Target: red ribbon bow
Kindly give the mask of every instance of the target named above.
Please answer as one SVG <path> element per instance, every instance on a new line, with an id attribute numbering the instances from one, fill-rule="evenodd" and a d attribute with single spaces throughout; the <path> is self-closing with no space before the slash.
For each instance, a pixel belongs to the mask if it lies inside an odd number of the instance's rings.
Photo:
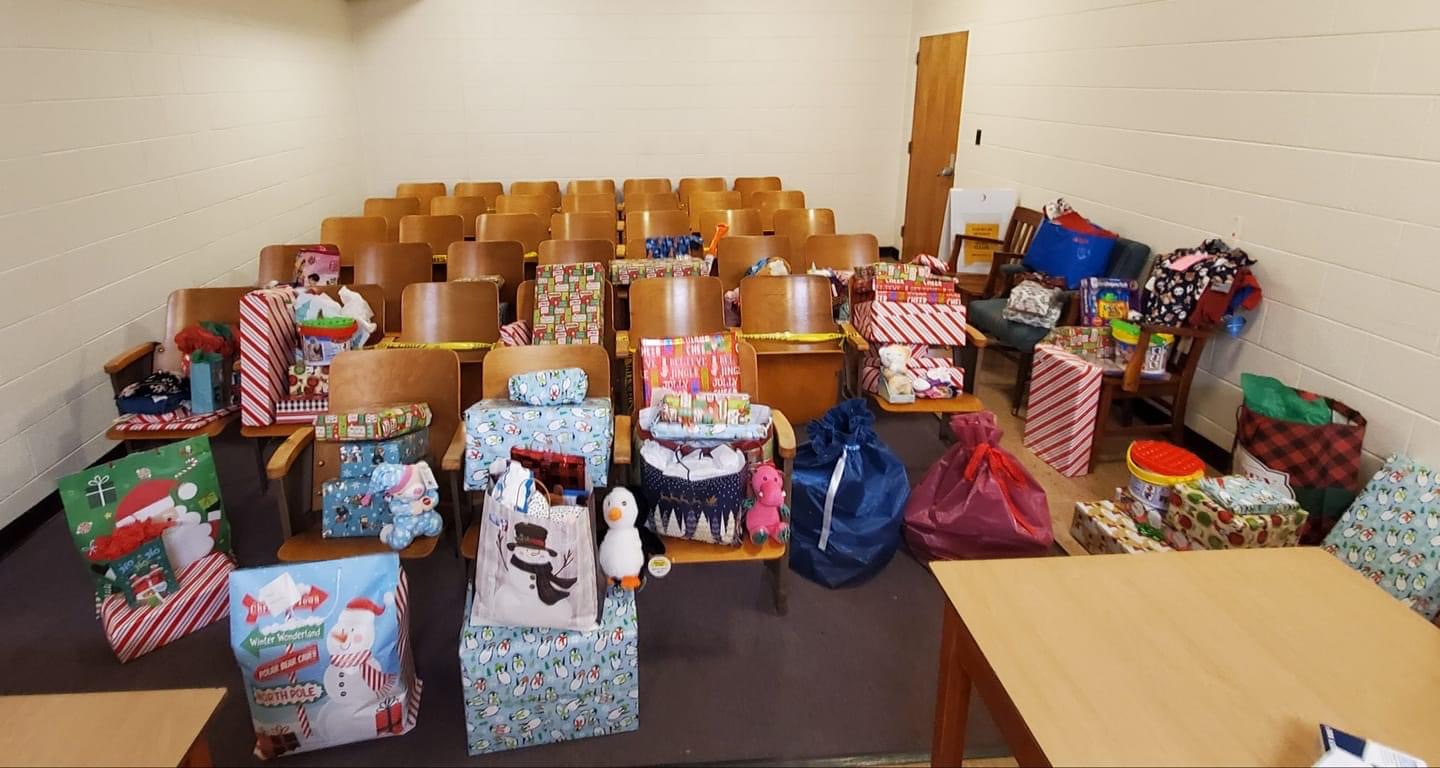
<path id="1" fill-rule="evenodd" d="M 983 463 L 987 465 L 993 478 L 1000 489 L 1004 503 L 1013 520 L 1030 535 L 1037 535 L 1038 531 L 1022 518 L 1011 495 L 1010 482 L 1021 483 L 1025 480 L 1024 472 L 1012 458 L 989 443 L 983 443 L 973 452 L 964 472 L 964 476 L 967 481 L 974 482 Z"/>

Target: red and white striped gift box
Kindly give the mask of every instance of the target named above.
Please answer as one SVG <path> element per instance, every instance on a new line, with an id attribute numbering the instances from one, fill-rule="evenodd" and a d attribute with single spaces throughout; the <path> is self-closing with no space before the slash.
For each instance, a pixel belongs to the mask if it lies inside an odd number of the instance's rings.
<path id="1" fill-rule="evenodd" d="M 175 430 L 199 429 L 236 411 L 239 405 L 232 405 L 213 412 L 195 415 L 186 406 L 169 413 L 156 415 L 146 414 L 128 414 L 117 419 L 112 426 L 117 431 L 127 433 L 142 433 Z"/>
<path id="2" fill-rule="evenodd" d="M 212 552 L 189 565 L 176 576 L 180 588 L 159 606 L 130 607 L 119 593 L 111 594 L 100 606 L 100 617 L 105 636 L 120 662 L 128 662 L 219 620 L 229 614 L 228 578 L 234 567 L 228 553 Z"/>
<path id="3" fill-rule="evenodd" d="M 292 288 L 283 286 L 253 291 L 245 295 L 240 301 L 239 354 L 241 365 L 241 396 L 242 424 L 246 426 L 267 426 L 275 422 L 276 403 L 288 394 L 288 368 L 293 362 L 299 342 L 293 307 L 295 294 Z"/>
<path id="4" fill-rule="evenodd" d="M 947 359 L 929 357 L 927 348 L 923 347 L 907 362 L 907 371 L 914 375 L 923 376 L 927 370 L 948 366 L 953 370 L 950 376 L 952 386 L 958 390 L 963 388 L 963 372 Z M 860 373 L 860 385 L 863 392 L 878 393 L 882 365 L 872 349 L 865 357 Z"/>
<path id="5" fill-rule="evenodd" d="M 927 344 L 932 345 L 959 346 L 966 343 L 966 312 L 963 306 L 867 301 L 855 304 L 852 314 L 855 327 L 864 338 L 873 343 Z"/>
<path id="6" fill-rule="evenodd" d="M 1088 474 L 1103 371 L 1098 365 L 1051 345 L 1036 345 L 1023 444 L 1038 457 L 1068 478 Z"/>

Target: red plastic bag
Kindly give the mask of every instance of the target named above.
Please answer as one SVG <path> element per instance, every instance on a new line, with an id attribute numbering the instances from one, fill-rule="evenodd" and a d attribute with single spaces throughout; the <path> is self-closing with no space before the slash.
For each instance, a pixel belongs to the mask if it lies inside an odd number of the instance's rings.
<path id="1" fill-rule="evenodd" d="M 1040 555 L 1048 553 L 1053 541 L 1051 520 L 1045 490 L 1000 444 L 1001 433 L 991 412 L 953 415 L 950 425 L 957 441 L 928 471 L 912 492 L 904 512 L 906 541 L 914 555 L 925 560 Z"/>

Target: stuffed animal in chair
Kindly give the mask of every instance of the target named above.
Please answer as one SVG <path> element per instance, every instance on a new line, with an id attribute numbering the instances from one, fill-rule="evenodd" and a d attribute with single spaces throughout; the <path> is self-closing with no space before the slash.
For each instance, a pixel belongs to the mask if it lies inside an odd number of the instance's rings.
<path id="1" fill-rule="evenodd" d="M 383 495 L 392 515 L 392 521 L 383 526 L 379 535 L 381 541 L 394 550 L 406 549 L 417 536 L 438 536 L 442 529 L 442 519 L 435 509 L 439 500 L 438 484 L 427 462 L 406 465 L 382 463 L 375 468 L 371 477 L 370 493 Z"/>
<path id="2" fill-rule="evenodd" d="M 751 477 L 751 485 L 755 497 L 746 502 L 748 506 L 745 517 L 745 525 L 750 542 L 762 546 L 769 538 L 788 543 L 790 536 L 788 520 L 789 510 L 785 503 L 784 478 L 781 472 L 770 463 L 764 463 L 755 469 Z"/>

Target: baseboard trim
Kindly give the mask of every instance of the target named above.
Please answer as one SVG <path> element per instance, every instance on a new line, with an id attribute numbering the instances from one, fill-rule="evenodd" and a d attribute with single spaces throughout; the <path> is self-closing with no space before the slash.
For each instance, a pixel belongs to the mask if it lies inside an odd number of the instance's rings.
<path id="1" fill-rule="evenodd" d="M 64 511 L 57 488 L 32 507 L 0 530 L 0 558 L 6 557 L 22 544 L 54 515 Z M 90 466 L 94 466 L 111 462 L 124 455 L 123 445 L 117 444 Z"/>

